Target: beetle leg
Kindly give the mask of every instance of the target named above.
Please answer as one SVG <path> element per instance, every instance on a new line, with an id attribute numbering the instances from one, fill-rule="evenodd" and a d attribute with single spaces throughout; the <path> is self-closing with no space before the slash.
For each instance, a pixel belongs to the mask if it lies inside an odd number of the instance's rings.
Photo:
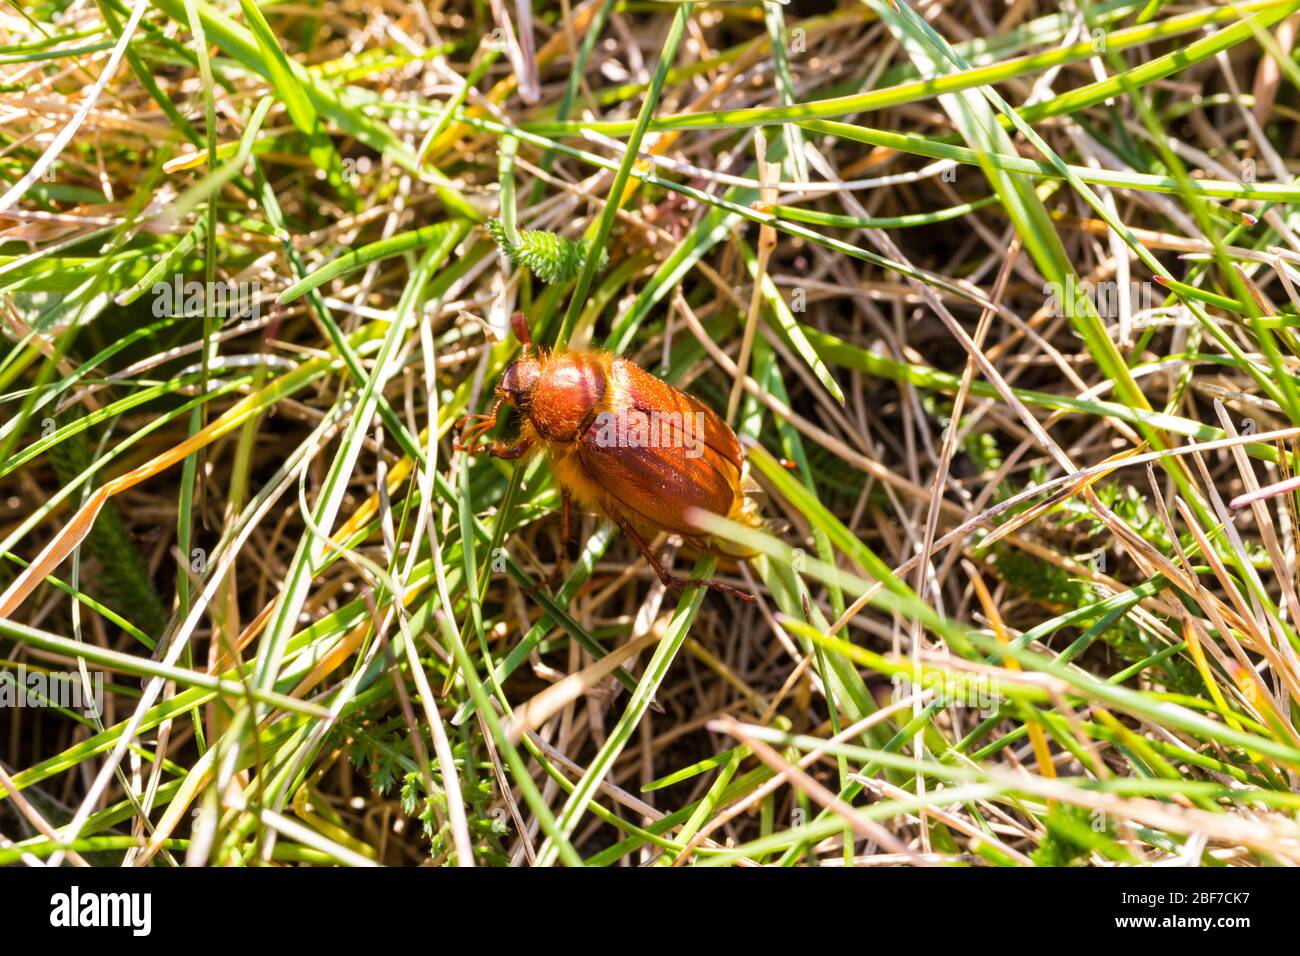
<path id="1" fill-rule="evenodd" d="M 473 451 L 484 434 L 497 424 L 501 408 L 504 403 L 504 398 L 498 398 L 489 413 L 482 415 L 466 416 L 462 418 L 459 424 L 465 427 L 462 433 L 455 441 L 454 446 L 457 451 Z"/>
<path id="2" fill-rule="evenodd" d="M 714 579 L 693 579 L 674 576 L 660 562 L 653 550 L 631 524 L 620 516 L 614 515 L 613 520 L 628 536 L 641 552 L 664 585 L 679 590 L 689 586 L 703 586 L 727 593 L 751 603 L 754 599 L 754 595 Z"/>
<path id="3" fill-rule="evenodd" d="M 552 589 L 558 586 L 562 577 L 564 568 L 568 562 L 569 547 L 571 535 L 571 496 L 567 491 L 561 490 L 561 539 L 555 567 L 547 582 L 548 586 Z"/>
<path id="4" fill-rule="evenodd" d="M 493 457 L 508 460 L 516 460 L 523 456 L 532 446 L 532 440 L 524 439 L 514 445 L 510 445 L 502 441 L 495 441 L 488 446 L 488 453 Z"/>
<path id="5" fill-rule="evenodd" d="M 562 491 L 561 526 L 561 549 L 567 558 L 571 536 L 571 497 L 568 491 Z"/>
<path id="6" fill-rule="evenodd" d="M 466 416 L 462 421 L 468 425 L 454 443 L 454 448 L 458 451 L 475 452 L 483 435 L 498 423 L 500 409 L 504 402 L 504 398 L 499 398 L 487 415 Z M 532 446 L 532 439 L 523 439 L 512 446 L 501 440 L 490 442 L 486 450 L 491 456 L 507 460 L 514 460 L 523 456 Z"/>

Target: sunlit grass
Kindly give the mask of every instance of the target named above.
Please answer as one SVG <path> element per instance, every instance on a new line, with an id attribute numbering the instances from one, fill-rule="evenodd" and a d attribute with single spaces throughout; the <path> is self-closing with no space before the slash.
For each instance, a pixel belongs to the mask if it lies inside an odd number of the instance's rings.
<path id="1" fill-rule="evenodd" d="M 0 862 L 184 865 L 1138 865 L 1268 865 L 1299 861 L 1300 672 L 1294 488 L 1300 423 L 1295 148 L 1300 133 L 1289 2 L 1020 4 L 973 9 L 870 0 L 812 14 L 782 3 L 541 5 L 499 24 L 486 4 L 378 9 L 178 0 L 0 8 L 0 333 Z M 609 348 L 724 412 L 745 446 L 767 523 L 758 529 L 702 518 L 756 556 L 740 563 L 663 539 L 655 545 L 676 574 L 718 578 L 755 594 L 753 606 L 703 589 L 666 590 L 624 536 L 593 515 L 575 515 L 576 541 L 560 540 L 560 492 L 543 459 L 507 463 L 457 447 L 461 419 L 483 409 L 519 346 L 508 326 L 517 309 L 545 348 Z M 101 712 L 56 698 L 102 679 Z"/>

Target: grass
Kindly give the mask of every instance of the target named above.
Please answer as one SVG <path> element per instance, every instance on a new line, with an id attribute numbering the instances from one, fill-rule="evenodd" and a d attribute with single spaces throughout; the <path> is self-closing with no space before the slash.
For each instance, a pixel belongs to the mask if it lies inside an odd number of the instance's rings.
<path id="1" fill-rule="evenodd" d="M 0 13 L 0 598 L 0 863 L 127 865 L 959 866 L 1284 865 L 1299 862 L 1300 656 L 1296 474 L 1300 419 L 1296 146 L 1300 135 L 1299 0 L 989 4 L 581 2 L 520 7 L 457 3 L 436 8 L 159 0 L 38 3 Z M 626 538 L 596 515 L 575 514 L 575 542 L 560 540 L 559 489 L 543 458 L 512 463 L 461 451 L 453 439 L 519 352 L 508 319 L 518 308 L 540 344 L 611 349 L 726 414 L 744 444 L 764 527 L 711 520 L 710 532 L 755 554 L 740 562 L 661 538 L 655 545 L 676 574 L 723 579 L 755 594 L 753 605 L 698 588 L 665 590 Z M 98 711 L 68 693 L 102 691 Z"/>

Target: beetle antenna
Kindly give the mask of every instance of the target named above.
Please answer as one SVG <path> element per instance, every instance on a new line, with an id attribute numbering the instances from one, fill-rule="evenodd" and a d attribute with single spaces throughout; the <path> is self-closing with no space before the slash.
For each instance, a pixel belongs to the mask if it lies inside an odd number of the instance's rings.
<path id="1" fill-rule="evenodd" d="M 510 321 L 512 329 L 518 341 L 522 344 L 524 353 L 529 353 L 534 347 L 525 313 L 521 310 L 513 313 Z"/>

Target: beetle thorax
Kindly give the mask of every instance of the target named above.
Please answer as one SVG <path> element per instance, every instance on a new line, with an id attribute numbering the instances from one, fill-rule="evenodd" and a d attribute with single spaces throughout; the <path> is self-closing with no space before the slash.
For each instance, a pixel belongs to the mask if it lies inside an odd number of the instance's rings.
<path id="1" fill-rule="evenodd" d="M 528 416 L 540 438 L 549 442 L 568 443 L 576 440 L 583 428 L 589 427 L 606 392 L 608 367 L 602 356 L 590 353 L 565 353 L 548 358 L 540 367 L 527 408 L 521 409 Z"/>

